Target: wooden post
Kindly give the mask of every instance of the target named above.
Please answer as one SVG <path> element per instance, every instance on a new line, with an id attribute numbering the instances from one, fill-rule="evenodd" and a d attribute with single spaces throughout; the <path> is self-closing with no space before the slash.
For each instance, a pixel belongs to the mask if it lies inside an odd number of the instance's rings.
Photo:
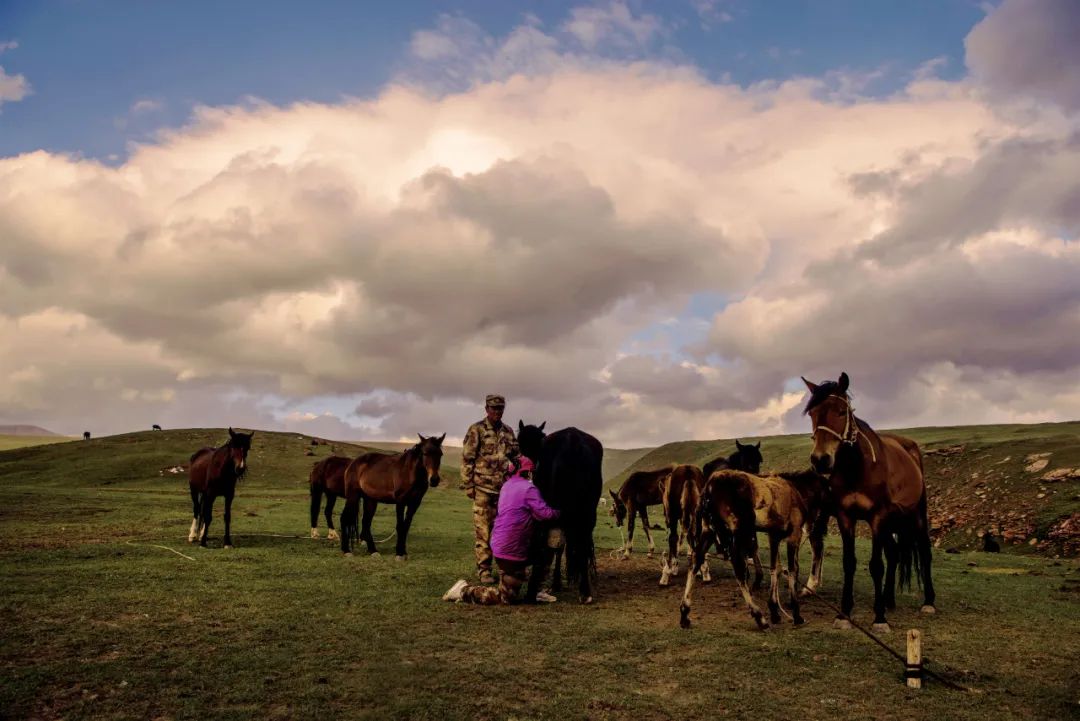
<path id="1" fill-rule="evenodd" d="M 921 632 L 912 628 L 907 634 L 907 658 L 905 672 L 906 683 L 909 688 L 921 688 L 922 684 Z"/>

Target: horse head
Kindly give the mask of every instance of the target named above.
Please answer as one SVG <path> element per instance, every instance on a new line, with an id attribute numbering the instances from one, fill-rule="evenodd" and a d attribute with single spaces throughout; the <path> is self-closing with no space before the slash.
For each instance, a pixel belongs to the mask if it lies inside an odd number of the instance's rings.
<path id="1" fill-rule="evenodd" d="M 226 446 L 228 453 L 228 458 L 232 463 L 235 476 L 239 477 L 243 476 L 246 471 L 246 458 L 250 448 L 254 431 L 249 434 L 237 433 L 230 427 L 229 429 L 230 439 Z"/>
<path id="2" fill-rule="evenodd" d="M 734 469 L 740 470 L 755 475 L 760 475 L 760 471 L 763 459 L 760 449 L 761 443 L 743 445 L 736 438 L 736 451 L 728 460 L 729 466 Z"/>
<path id="3" fill-rule="evenodd" d="M 851 404 L 847 394 L 849 379 L 846 373 L 842 372 L 838 381 L 826 381 L 820 384 L 815 384 L 802 378 L 812 395 L 803 411 L 811 417 L 814 446 L 810 458 L 811 466 L 820 473 L 827 474 L 833 469 L 842 444 L 853 444 L 858 430 L 854 419 Z"/>
<path id="4" fill-rule="evenodd" d="M 627 514 L 627 509 L 622 500 L 615 491 L 609 489 L 609 492 L 613 500 L 612 506 L 609 513 L 614 517 L 617 528 L 622 526 Z"/>
<path id="5" fill-rule="evenodd" d="M 426 472 L 427 478 L 431 487 L 437 487 L 441 481 L 440 474 L 441 459 L 443 454 L 442 443 L 445 438 L 445 433 L 438 437 L 425 437 L 421 434 L 418 434 L 420 441 L 415 447 L 419 452 L 422 464 Z"/>
<path id="6" fill-rule="evenodd" d="M 531 459 L 537 464 L 540 460 L 542 447 L 545 437 L 544 428 L 546 425 L 546 421 L 542 422 L 539 426 L 531 425 L 526 425 L 519 419 L 518 443 L 521 454 Z"/>

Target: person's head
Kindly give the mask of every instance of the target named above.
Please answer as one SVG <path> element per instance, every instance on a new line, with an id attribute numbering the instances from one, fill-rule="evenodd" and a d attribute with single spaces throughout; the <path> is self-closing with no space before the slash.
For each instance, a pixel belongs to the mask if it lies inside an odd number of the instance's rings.
<path id="1" fill-rule="evenodd" d="M 521 455 L 514 458 L 509 461 L 509 471 L 510 475 L 520 475 L 521 477 L 531 479 L 535 464 L 528 456 Z"/>
<path id="2" fill-rule="evenodd" d="M 493 423 L 500 423 L 504 412 L 506 403 L 505 399 L 502 395 L 494 394 L 490 394 L 486 396 L 485 410 L 487 419 Z"/>

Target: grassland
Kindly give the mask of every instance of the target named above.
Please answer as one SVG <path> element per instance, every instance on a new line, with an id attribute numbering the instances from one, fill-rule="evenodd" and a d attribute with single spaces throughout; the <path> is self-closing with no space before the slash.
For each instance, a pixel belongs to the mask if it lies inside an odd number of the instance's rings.
<path id="1" fill-rule="evenodd" d="M 75 440 L 65 436 L 48 435 L 44 436 L 9 434 L 0 434 L 0 451 L 10 450 L 30 446 L 69 442 Z"/>
<path id="2" fill-rule="evenodd" d="M 220 549 L 220 508 L 211 529 L 211 549 L 192 548 L 184 542 L 190 521 L 185 477 L 168 472 L 199 446 L 224 440 L 223 430 L 175 430 L 0 452 L 0 579 L 5 590 L 0 598 L 0 716 L 7 718 L 129 719 L 458 718 L 640 719 L 644 718 L 969 719 L 1075 718 L 1079 709 L 1080 573 L 1076 560 L 968 552 L 935 555 L 939 615 L 919 616 L 917 596 L 901 595 L 891 621 L 895 629 L 921 628 L 929 665 L 978 690 L 964 694 L 931 684 L 920 692 L 904 688 L 900 666 L 859 634 L 831 630 L 832 612 L 812 602 L 804 608 L 809 624 L 759 633 L 741 604 L 728 569 L 715 565 L 716 582 L 698 589 L 690 631 L 677 628 L 679 587 L 658 588 L 658 563 L 639 555 L 626 562 L 611 558 L 621 536 L 604 516 L 598 528 L 600 586 L 597 604 L 583 607 L 567 597 L 548 607 L 479 608 L 443 603 L 438 596 L 472 566 L 470 511 L 453 468 L 445 468 L 443 485 L 429 493 L 415 520 L 406 564 L 391 556 L 343 558 L 332 542 L 307 539 L 308 438 L 257 431 L 248 473 L 234 504 L 234 551 Z M 870 587 L 861 546 L 855 618 L 867 621 Z M 836 599 L 839 555 L 830 537 L 823 594 Z M 384 507 L 374 519 L 377 539 L 392 533 L 392 513 Z M 939 443 L 953 443 L 947 429 L 931 429 Z M 900 632 L 887 639 L 899 648 Z"/>

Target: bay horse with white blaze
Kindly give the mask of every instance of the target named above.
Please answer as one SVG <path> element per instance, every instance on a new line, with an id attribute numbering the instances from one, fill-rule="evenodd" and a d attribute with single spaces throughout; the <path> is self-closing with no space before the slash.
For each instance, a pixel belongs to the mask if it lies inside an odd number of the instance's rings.
<path id="1" fill-rule="evenodd" d="M 206 547 L 213 506 L 216 497 L 223 496 L 225 504 L 223 548 L 232 548 L 231 529 L 231 508 L 237 481 L 243 477 L 247 470 L 246 461 L 254 431 L 250 434 L 238 433 L 229 427 L 229 441 L 218 448 L 205 447 L 195 452 L 190 459 L 189 484 L 194 516 L 188 538 L 189 543 L 199 539 L 200 546 Z"/>
<path id="2" fill-rule="evenodd" d="M 613 502 L 611 512 L 617 527 L 622 527 L 624 520 L 627 524 L 627 536 L 623 551 L 623 558 L 628 559 L 632 552 L 635 523 L 635 516 L 640 516 L 648 544 L 648 556 L 652 557 L 655 547 L 651 533 L 647 507 L 651 505 L 658 505 L 663 502 L 661 483 L 670 474 L 672 467 L 668 466 L 659 469 L 636 471 L 630 474 L 617 492 L 609 490 Z"/>
<path id="3" fill-rule="evenodd" d="M 584 431 L 570 427 L 545 435 L 543 429 L 546 422 L 539 425 L 526 425 L 519 421 L 519 451 L 537 464 L 532 478 L 546 503 L 560 511 L 560 517 L 550 525 L 560 530 L 565 547 L 567 575 L 570 583 L 579 583 L 579 595 L 581 603 L 592 603 L 592 585 L 595 574 L 595 550 L 593 537 L 599 500 L 603 489 L 602 463 L 603 447 L 599 440 Z M 527 602 L 535 601 L 541 580 L 553 554 L 550 541 L 541 546 L 529 580 L 525 598 Z M 556 561 L 552 590 L 558 591 L 561 587 L 561 572 Z"/>
<path id="4" fill-rule="evenodd" d="M 331 540 L 339 539 L 339 535 L 334 526 L 333 511 L 337 498 L 345 495 L 344 474 L 352 459 L 342 456 L 330 456 L 314 464 L 309 476 L 310 496 L 310 516 L 311 538 L 319 539 L 318 518 L 323 495 L 327 496 L 324 514 L 328 528 L 327 538 Z"/>
<path id="5" fill-rule="evenodd" d="M 850 628 L 849 618 L 853 607 L 853 579 L 856 566 L 855 545 L 855 525 L 860 519 L 869 523 L 872 539 L 870 571 L 874 584 L 874 629 L 888 631 L 885 609 L 895 607 L 893 571 L 899 562 L 901 586 L 910 584 L 912 563 L 921 581 L 924 594 L 923 613 L 935 613 L 935 596 L 931 574 L 931 546 L 926 492 L 921 451 L 913 440 L 893 434 L 878 433 L 856 416 L 848 395 L 849 377 L 842 372 L 838 380 L 815 384 L 802 379 L 812 394 L 804 410 L 812 422 L 814 446 L 810 458 L 812 466 L 818 471 L 829 475 L 832 512 L 836 515 L 842 541 L 844 580 L 838 628 Z M 888 556 L 889 570 L 887 577 L 882 559 L 883 552 Z"/>
<path id="6" fill-rule="evenodd" d="M 396 560 L 403 561 L 407 559 L 407 537 L 414 515 L 429 487 L 438 487 L 444 435 L 437 437 L 425 437 L 419 434 L 419 442 L 401 454 L 393 455 L 374 452 L 363 454 L 350 462 L 344 473 L 345 507 L 341 515 L 341 550 L 346 555 L 351 555 L 352 541 L 357 539 L 365 541 L 369 555 L 377 555 L 377 550 L 370 526 L 379 502 L 393 503 L 396 510 Z M 362 525 L 358 531 L 358 519 L 361 500 L 363 504 Z"/>

